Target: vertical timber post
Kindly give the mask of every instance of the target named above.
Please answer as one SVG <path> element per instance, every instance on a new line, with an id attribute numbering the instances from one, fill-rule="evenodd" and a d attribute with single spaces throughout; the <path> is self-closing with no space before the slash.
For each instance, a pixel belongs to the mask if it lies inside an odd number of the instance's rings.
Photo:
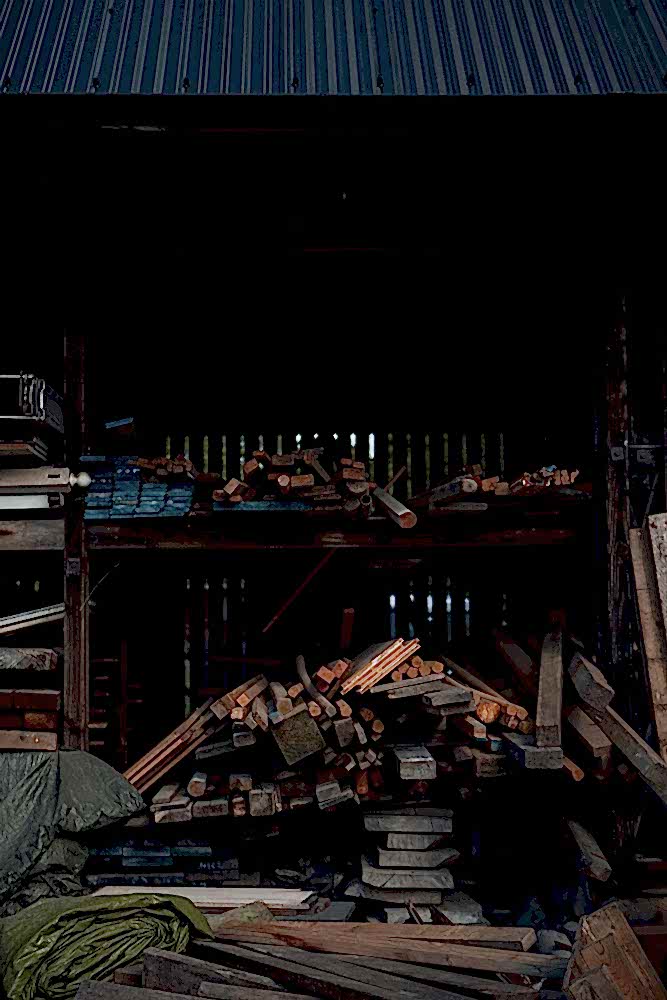
<path id="1" fill-rule="evenodd" d="M 88 722 L 89 687 L 89 566 L 83 517 L 83 505 L 75 499 L 71 499 L 66 509 L 65 539 L 64 708 L 64 725 L 63 744 L 65 748 L 87 750 L 89 745 Z M 66 434 L 66 456 L 70 469 L 78 470 L 78 458 L 83 452 L 86 434 L 85 417 L 85 349 L 83 336 L 65 335 L 65 400 L 67 415 Z"/>

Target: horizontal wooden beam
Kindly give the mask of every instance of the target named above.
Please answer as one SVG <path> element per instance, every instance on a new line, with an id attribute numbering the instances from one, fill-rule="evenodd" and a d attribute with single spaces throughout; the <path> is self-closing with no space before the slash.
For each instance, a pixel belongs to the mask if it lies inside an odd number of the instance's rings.
<path id="1" fill-rule="evenodd" d="M 64 519 L 27 519 L 25 520 L 0 520 L 0 551 L 62 551 L 64 547 Z"/>
<path id="2" fill-rule="evenodd" d="M 335 548 L 362 549 L 406 552 L 423 550 L 479 548 L 489 546 L 532 547 L 576 542 L 577 534 L 574 529 L 551 528 L 511 529 L 467 535 L 455 528 L 444 534 L 439 531 L 420 532 L 413 530 L 396 536 L 386 532 L 384 518 L 379 523 L 377 533 L 372 530 L 361 531 L 317 530 L 310 520 L 310 531 L 302 526 L 292 532 L 274 531 L 262 520 L 265 515 L 258 515 L 252 526 L 254 530 L 247 533 L 235 532 L 221 533 L 220 529 L 207 531 L 187 525 L 155 525 L 146 521 L 120 525 L 101 524 L 87 527 L 88 551 L 166 551 L 170 552 L 243 551 L 290 551 Z M 372 518 L 368 523 L 372 529 Z"/>

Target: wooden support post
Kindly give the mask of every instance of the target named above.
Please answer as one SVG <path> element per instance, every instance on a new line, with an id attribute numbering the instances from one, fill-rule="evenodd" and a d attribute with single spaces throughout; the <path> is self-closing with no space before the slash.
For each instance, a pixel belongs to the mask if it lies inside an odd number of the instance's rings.
<path id="1" fill-rule="evenodd" d="M 536 720 L 536 743 L 538 747 L 557 747 L 561 745 L 561 725 L 563 674 L 562 649 L 562 633 L 557 632 L 546 635 L 542 648 Z"/>
<path id="2" fill-rule="evenodd" d="M 65 525 L 65 606 L 64 639 L 64 723 L 63 744 L 65 748 L 88 750 L 89 658 L 89 567 L 83 518 L 83 506 L 75 501 L 67 506 Z M 68 409 L 66 448 L 69 467 L 76 469 L 85 441 L 85 397 L 84 390 L 85 368 L 84 336 L 65 336 L 65 399 Z"/>

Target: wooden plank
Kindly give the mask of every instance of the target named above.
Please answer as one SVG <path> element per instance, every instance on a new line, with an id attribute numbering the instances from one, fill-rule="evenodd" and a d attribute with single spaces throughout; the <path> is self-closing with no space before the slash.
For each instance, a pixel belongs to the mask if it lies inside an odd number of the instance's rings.
<path id="1" fill-rule="evenodd" d="M 386 891 L 396 889 L 414 890 L 418 891 L 427 890 L 451 890 L 455 887 L 451 873 L 446 869 L 427 871 L 420 869 L 394 869 L 375 867 L 368 858 L 362 858 L 362 882 L 374 888 Z"/>
<path id="2" fill-rule="evenodd" d="M 425 1000 L 460 1000 L 460 994 L 455 994 L 437 987 L 417 983 L 397 974 L 388 974 L 377 969 L 371 970 L 348 962 L 347 971 L 341 971 L 338 957 L 291 947 L 263 945 L 247 945 L 248 949 L 276 958 L 297 963 L 311 969 L 341 975 L 345 975 L 371 986 L 375 984 L 381 988 L 402 993 L 411 997 L 419 997 Z"/>
<path id="3" fill-rule="evenodd" d="M 667 761 L 667 639 L 666 635 L 667 587 L 667 567 L 665 563 L 664 532 L 664 515 L 659 519 L 653 517 L 650 530 L 631 529 L 629 533 L 637 602 L 639 612 L 652 716 L 655 726 L 660 756 Z"/>
<path id="4" fill-rule="evenodd" d="M 81 982 L 76 993 L 76 1000 L 165 1000 L 165 993 L 162 991 L 147 989 L 131 985 L 86 980 Z M 189 1000 L 188 994 L 170 993 L 170 1000 Z"/>
<path id="5" fill-rule="evenodd" d="M 600 728 L 580 706 L 576 705 L 567 714 L 567 721 L 577 735 L 580 741 L 593 756 L 601 761 L 603 766 L 610 761 L 612 743 Z"/>
<path id="6" fill-rule="evenodd" d="M 394 906 L 413 905 L 436 906 L 442 903 L 444 896 L 443 890 L 387 889 L 379 889 L 365 884 L 359 880 L 354 880 L 348 884 L 344 894 L 351 898 L 360 898 L 371 901 L 390 904 Z"/>
<path id="7" fill-rule="evenodd" d="M 288 909 L 293 910 L 309 910 L 314 897 L 312 892 L 299 890 L 267 888 L 208 888 L 173 886 L 166 887 L 151 886 L 150 890 L 151 894 L 177 895 L 190 900 L 197 907 L 203 909 L 231 909 L 250 903 L 262 901 L 272 910 Z M 110 896 L 146 893 L 146 887 L 123 885 L 121 886 L 105 886 L 95 891 L 94 896 Z"/>
<path id="8" fill-rule="evenodd" d="M 612 869 L 594 837 L 582 825 L 575 821 L 568 819 L 568 825 L 578 847 L 582 858 L 582 871 L 591 877 L 603 882 L 607 881 L 612 873 Z"/>
<path id="9" fill-rule="evenodd" d="M 438 690 L 434 693 L 425 693 L 423 696 L 423 703 L 435 707 L 450 705 L 470 705 L 472 698 L 472 693 L 465 688 L 459 688 L 446 685 L 443 685 L 443 689 Z"/>
<path id="10" fill-rule="evenodd" d="M 35 518 L 27 520 L 3 520 L 0 526 L 0 551 L 63 551 L 65 544 L 65 527 L 63 519 L 41 519 Z"/>
<path id="11" fill-rule="evenodd" d="M 443 686 L 443 675 L 432 675 L 425 677 L 421 676 L 414 678 L 404 678 L 399 681 L 395 681 L 378 684 L 369 689 L 369 694 L 407 691 L 414 687 L 423 687 L 435 691 L 440 690 Z"/>
<path id="12" fill-rule="evenodd" d="M 384 958 L 395 958 L 397 947 L 400 941 L 400 953 L 408 960 L 419 964 L 474 969 L 481 971 L 512 973 L 541 977 L 559 977 L 565 972 L 566 962 L 559 957 L 442 941 L 415 941 L 366 933 L 365 928 L 374 925 L 346 923 L 321 927 L 314 924 L 288 924 L 282 937 L 273 924 L 265 925 L 266 933 L 260 933 L 258 929 L 239 931 L 235 940 L 258 944 L 287 944 L 312 950 Z M 229 940 L 234 936 L 231 930 L 228 934 L 223 932 L 223 939 Z M 404 929 L 409 925 L 392 925 Z M 442 928 L 457 930 L 461 928 Z M 388 925 L 382 925 L 384 931 Z"/>
<path id="13" fill-rule="evenodd" d="M 407 529 L 414 527 L 417 522 L 417 515 L 393 496 L 382 489 L 378 487 L 373 491 L 373 499 L 381 508 L 383 513 L 387 514 L 392 520 L 402 528 Z"/>
<path id="14" fill-rule="evenodd" d="M 561 731 L 563 668 L 562 655 L 563 645 L 561 632 L 546 634 L 543 644 L 541 656 L 536 721 L 535 741 L 538 747 L 559 747 L 561 743 Z"/>
<path id="15" fill-rule="evenodd" d="M 263 972 L 290 989 L 300 990 L 318 997 L 324 997 L 330 1000 L 366 1000 L 371 997 L 380 1000 L 400 1000 L 407 995 L 399 987 L 387 988 L 378 981 L 366 982 L 368 977 L 362 970 L 358 972 L 357 967 L 348 975 L 341 975 L 333 959 L 330 968 L 313 967 L 308 964 L 262 953 L 254 949 L 233 944 L 226 944 L 197 941 L 194 945 L 197 954 L 215 957 L 229 966 Z M 451 995 L 439 998 L 441 1000 L 463 1000 Z M 407 996 L 417 996 L 414 992 L 409 992 Z"/>
<path id="16" fill-rule="evenodd" d="M 460 681 L 471 690 L 480 692 L 503 707 L 508 715 L 515 715 L 522 721 L 528 717 L 528 711 L 523 707 L 509 702 L 497 693 L 494 689 L 475 674 L 462 667 L 447 657 L 442 657 L 448 669 L 452 671 Z"/>
<path id="17" fill-rule="evenodd" d="M 667 765 L 657 753 L 611 708 L 607 707 L 604 712 L 593 712 L 593 719 L 612 742 L 635 768 L 645 782 L 666 805 L 667 803 Z"/>
<path id="18" fill-rule="evenodd" d="M 452 832 L 452 819 L 445 817 L 413 815 L 395 815 L 365 814 L 364 819 L 365 829 L 370 832 L 423 833 L 435 833 L 440 834 Z"/>
<path id="19" fill-rule="evenodd" d="M 438 833 L 429 833 L 425 834 L 411 833 L 395 833 L 387 833 L 387 848 L 392 851 L 426 851 L 437 846 L 442 840 L 442 834 Z"/>
<path id="20" fill-rule="evenodd" d="M 196 995 L 202 983 L 217 983 L 229 986 L 244 986 L 271 989 L 276 985 L 271 978 L 247 972 L 240 972 L 228 969 L 209 961 L 168 951 L 149 948 L 143 953 L 144 986 L 149 989 L 165 991 L 169 993 L 178 993 Z"/>
<path id="21" fill-rule="evenodd" d="M 585 658 L 581 653 L 577 652 L 573 657 L 569 667 L 569 674 L 581 699 L 589 707 L 599 711 L 604 711 L 614 697 L 614 690 L 608 683 L 602 672 L 592 663 Z"/>
<path id="22" fill-rule="evenodd" d="M 531 697 L 536 697 L 538 686 L 535 666 L 530 656 L 515 642 L 508 636 L 496 631 L 495 633 L 497 649 L 511 669 L 522 690 Z"/>
<path id="23" fill-rule="evenodd" d="M 453 863 L 460 858 L 459 852 L 453 848 L 445 848 L 438 850 L 387 850 L 380 847 L 378 851 L 378 863 L 380 867 L 397 868 L 436 868 L 442 865 Z"/>
<path id="24" fill-rule="evenodd" d="M 529 1000 L 540 1000 L 532 986 L 517 985 L 454 972 L 449 970 L 388 959 L 347 955 L 335 955 L 339 963 L 353 966 L 362 963 L 365 968 L 391 973 L 421 982 L 433 983 L 460 988 L 467 992 L 478 992 L 499 997 L 504 996 Z"/>
<path id="25" fill-rule="evenodd" d="M 37 751 L 56 751 L 58 747 L 57 733 L 48 732 L 27 732 L 16 730 L 0 730 L 0 750 Z"/>
<path id="26" fill-rule="evenodd" d="M 130 965 L 114 970 L 113 978 L 113 982 L 119 985 L 142 987 L 143 967 L 142 962 L 137 962 Z"/>
<path id="27" fill-rule="evenodd" d="M 528 951 L 536 945 L 537 937 L 534 929 L 523 927 L 493 927 L 481 924 L 477 925 L 410 924 L 390 925 L 371 923 L 349 923 L 331 928 L 331 932 L 336 938 L 336 943 L 357 937 L 364 939 L 383 941 L 393 941 L 396 946 L 402 947 L 402 942 L 462 943 L 520 951 Z M 255 934 L 274 939 L 283 938 L 294 930 L 293 925 L 282 920 L 274 920 L 264 926 L 256 924 L 246 930 Z M 295 946 L 304 947 L 308 944 L 316 945 L 326 937 L 326 929 L 315 924 L 306 928 L 299 927 L 296 932 L 303 943 Z M 236 928 L 230 928 L 231 934 Z"/>
<path id="28" fill-rule="evenodd" d="M 214 1000 L 313 1000 L 305 994 L 298 994 L 276 989 L 256 988 L 223 985 L 218 983 L 202 983 L 197 996 L 210 998 Z M 238 977 L 250 974 L 239 972 Z"/>
<path id="29" fill-rule="evenodd" d="M 125 771 L 123 775 L 129 781 L 148 764 L 162 751 L 188 732 L 198 721 L 206 716 L 214 700 L 210 697 L 204 704 L 197 709 L 138 761 Z"/>

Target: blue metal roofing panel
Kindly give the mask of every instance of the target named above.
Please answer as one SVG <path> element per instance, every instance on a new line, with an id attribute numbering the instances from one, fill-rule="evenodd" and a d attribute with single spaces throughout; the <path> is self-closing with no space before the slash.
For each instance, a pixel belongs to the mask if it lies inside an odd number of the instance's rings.
<path id="1" fill-rule="evenodd" d="M 65 93 L 252 94 L 394 94 L 423 95 L 656 93 L 667 90 L 667 0 L 356 0 L 0 0 L 0 83 L 4 91 Z"/>

